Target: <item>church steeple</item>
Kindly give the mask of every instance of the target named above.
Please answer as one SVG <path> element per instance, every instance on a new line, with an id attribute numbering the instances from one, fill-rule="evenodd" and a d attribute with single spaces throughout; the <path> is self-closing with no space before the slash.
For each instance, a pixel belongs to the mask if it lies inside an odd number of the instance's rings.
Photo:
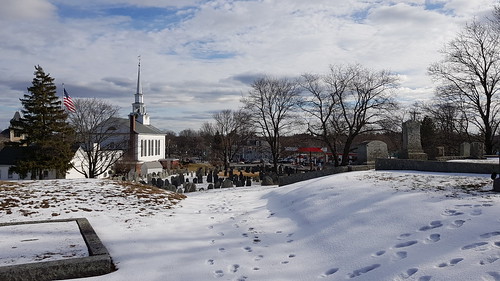
<path id="1" fill-rule="evenodd" d="M 149 120 L 149 116 L 146 110 L 144 103 L 143 95 L 142 90 L 141 79 L 140 75 L 141 67 L 140 55 L 139 57 L 138 68 L 137 84 L 137 88 L 135 96 L 135 101 L 132 105 L 132 110 L 131 114 L 135 115 L 138 122 L 144 124 L 144 125 L 148 125 L 150 124 Z"/>

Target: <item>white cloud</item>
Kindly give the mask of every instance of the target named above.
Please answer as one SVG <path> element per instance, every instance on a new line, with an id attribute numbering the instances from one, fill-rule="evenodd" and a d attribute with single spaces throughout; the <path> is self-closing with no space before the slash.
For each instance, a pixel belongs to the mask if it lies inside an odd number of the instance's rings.
<path id="1" fill-rule="evenodd" d="M 2 1 L 1 5 L 0 14 L 0 19 L 7 20 L 34 20 L 51 18 L 55 16 L 56 11 L 56 7 L 49 2 L 51 1 L 41 0 L 9 0 L 5 1 Z"/>
<path id="2" fill-rule="evenodd" d="M 186 128 L 198 129 L 201 123 L 210 120 L 211 113 L 223 109 L 237 109 L 240 105 L 239 100 L 248 90 L 248 82 L 257 74 L 285 75 L 296 76 L 306 72 L 325 73 L 329 64 L 357 62 L 375 69 L 389 69 L 404 76 L 405 97 L 427 99 L 432 85 L 426 73 L 428 65 L 440 58 L 438 50 L 460 30 L 462 24 L 477 12 L 482 13 L 491 7 L 495 0 L 468 1 L 463 3 L 457 0 L 439 1 L 445 4 L 443 10 L 425 10 L 425 1 L 333 1 L 329 0 L 305 1 L 300 0 L 280 1 L 263 0 L 259 1 L 165 1 L 115 0 L 97 1 L 55 0 L 48 2 L 30 0 L 29 2 L 47 6 L 45 16 L 36 23 L 1 17 L 0 42 L 0 86 L 9 98 L 0 109 L 0 128 L 5 127 L 13 114 L 12 109 L 20 107 L 19 98 L 33 78 L 33 65 L 39 64 L 56 79 L 58 86 L 64 81 L 74 98 L 91 96 L 100 97 L 123 107 L 123 115 L 130 111 L 135 91 L 137 56 L 142 54 L 142 74 L 146 105 L 157 127 L 179 131 Z M 159 18 L 152 19 L 151 25 L 138 27 L 132 14 L 105 14 L 108 7 L 135 7 L 156 7 L 172 11 L 173 7 L 183 7 L 176 12 L 183 15 L 177 22 L 158 25 Z M 72 13 L 66 12 L 69 6 Z"/>

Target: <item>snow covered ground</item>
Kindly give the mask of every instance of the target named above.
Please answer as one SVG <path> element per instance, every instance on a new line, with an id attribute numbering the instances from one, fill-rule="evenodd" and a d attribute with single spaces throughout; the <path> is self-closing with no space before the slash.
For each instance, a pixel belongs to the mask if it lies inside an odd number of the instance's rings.
<path id="1" fill-rule="evenodd" d="M 27 182 L 0 188 L 0 222 L 85 217 L 89 220 L 113 258 L 118 270 L 110 274 L 81 280 L 330 280 L 500 280 L 500 195 L 485 191 L 493 187 L 488 175 L 442 174 L 437 173 L 386 171 L 346 172 L 281 187 L 257 186 L 213 190 L 188 194 L 184 200 L 154 189 L 129 188 L 107 180 L 67 180 Z"/>
<path id="2" fill-rule="evenodd" d="M 46 261 L 58 260 L 68 258 L 77 258 L 90 256 L 84 240 L 75 221 L 68 222 L 46 223 L 34 225 L 12 225 L 0 227 L 0 249 L 2 249 L 2 254 L 0 254 L 0 266 L 13 265 Z"/>

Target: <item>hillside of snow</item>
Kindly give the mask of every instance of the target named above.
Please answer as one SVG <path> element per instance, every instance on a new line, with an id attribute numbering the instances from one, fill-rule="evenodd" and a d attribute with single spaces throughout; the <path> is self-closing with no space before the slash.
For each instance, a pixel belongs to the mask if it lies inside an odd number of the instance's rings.
<path id="1" fill-rule="evenodd" d="M 84 217 L 88 219 L 110 253 L 118 270 L 110 274 L 80 280 L 328 280 L 500 280 L 500 195 L 491 192 L 492 182 L 488 175 L 385 171 L 372 171 L 341 173 L 281 187 L 260 185 L 187 193 L 185 200 L 179 195 L 157 189 L 132 186 L 106 180 L 68 180 L 0 182 L 0 223 L 6 222 Z"/>

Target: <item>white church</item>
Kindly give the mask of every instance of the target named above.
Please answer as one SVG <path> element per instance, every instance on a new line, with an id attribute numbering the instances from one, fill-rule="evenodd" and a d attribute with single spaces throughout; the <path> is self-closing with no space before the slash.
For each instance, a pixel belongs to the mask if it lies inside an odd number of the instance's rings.
<path id="1" fill-rule="evenodd" d="M 162 171 L 163 167 L 159 160 L 164 159 L 165 155 L 165 133 L 150 124 L 150 117 L 146 110 L 141 82 L 141 67 L 140 60 L 138 66 L 137 89 L 135 95 L 135 101 L 132 105 L 132 111 L 127 118 L 111 118 L 100 126 L 108 127 L 100 131 L 112 132 L 113 136 L 107 139 L 105 143 L 100 144 L 106 147 L 115 147 L 123 151 L 123 153 L 120 163 L 126 165 L 130 171 L 142 176 L 152 173 L 158 173 Z M 72 169 L 67 173 L 66 178 L 78 178 L 82 175 Z M 78 165 L 74 160 L 72 165 Z M 105 173 L 103 177 L 108 176 Z"/>
<path id="2" fill-rule="evenodd" d="M 110 127 L 105 132 L 113 131 L 113 137 L 107 141 L 117 144 L 116 148 L 126 153 L 123 157 L 122 163 L 126 164 L 131 170 L 139 175 L 144 176 L 151 173 L 158 173 L 162 171 L 163 167 L 160 160 L 165 158 L 165 133 L 150 124 L 150 117 L 146 110 L 141 83 L 141 67 L 140 60 L 138 66 L 137 89 L 135 96 L 135 101 L 132 105 L 132 111 L 129 115 L 129 118 L 113 118 L 101 125 Z M 10 147 L 8 146 L 0 150 L 0 180 L 15 180 L 20 179 L 19 175 L 10 172 L 9 168 L 15 164 L 16 160 L 22 157 L 22 153 L 23 147 Z M 81 161 L 86 157 L 81 146 L 75 153 L 72 161 L 73 165 L 86 165 Z M 85 177 L 73 168 L 67 172 L 65 177 L 68 179 Z M 15 130 L 9 129 L 11 142 L 18 142 L 21 136 L 14 136 Z M 54 171 L 47 171 L 44 174 L 46 179 L 51 179 L 56 178 Z M 13 119 L 20 118 L 19 112 L 16 112 Z M 99 177 L 108 177 L 107 172 Z"/>
<path id="3" fill-rule="evenodd" d="M 132 105 L 132 111 L 129 115 L 129 119 L 122 119 L 117 121 L 119 125 L 116 131 L 119 134 L 128 134 L 129 138 L 129 154 L 125 161 L 128 161 L 132 169 L 139 174 L 144 175 L 155 172 L 161 172 L 163 168 L 159 160 L 164 159 L 165 155 L 165 133 L 150 124 L 150 117 L 146 110 L 142 88 L 141 79 L 141 68 L 140 60 L 138 65 L 137 88 L 135 95 L 135 101 Z"/>

